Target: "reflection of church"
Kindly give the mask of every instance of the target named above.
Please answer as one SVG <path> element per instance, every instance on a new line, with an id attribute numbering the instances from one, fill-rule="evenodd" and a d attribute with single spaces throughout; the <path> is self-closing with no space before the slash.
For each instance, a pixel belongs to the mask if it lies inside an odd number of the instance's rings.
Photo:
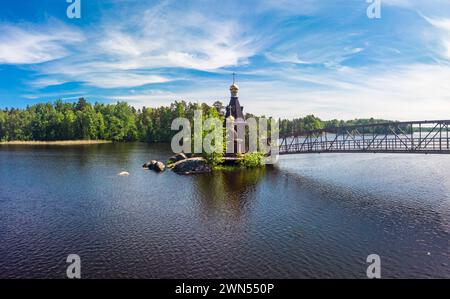
<path id="1" fill-rule="evenodd" d="M 234 139 L 234 153 L 238 154 L 246 152 L 245 145 L 245 134 L 242 136 L 238 136 L 238 127 L 242 128 L 243 132 L 245 132 L 245 128 L 246 123 L 244 118 L 243 109 L 245 108 L 240 105 L 238 94 L 239 88 L 235 81 L 233 77 L 233 83 L 230 87 L 231 95 L 229 104 L 226 108 L 226 112 L 225 116 L 226 120 L 233 123 L 234 133 L 233 131 Z M 230 154 L 227 155 L 230 156 Z"/>

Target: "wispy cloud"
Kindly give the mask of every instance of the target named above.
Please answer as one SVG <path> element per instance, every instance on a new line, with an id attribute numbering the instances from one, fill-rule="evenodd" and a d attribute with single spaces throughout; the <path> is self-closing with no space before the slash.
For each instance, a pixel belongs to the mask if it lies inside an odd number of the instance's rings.
<path id="1" fill-rule="evenodd" d="M 58 22 L 54 22 L 50 25 L 42 26 L 35 26 L 31 24 L 14 25 L 8 24 L 0 24 L 0 56 L 0 63 L 5 64 L 35 64 L 55 60 L 67 56 L 70 52 L 69 47 L 83 40 L 83 35 L 76 29 L 68 27 Z"/>
<path id="2" fill-rule="evenodd" d="M 60 85 L 66 83 L 67 81 L 55 79 L 56 78 L 41 77 L 39 78 L 29 82 L 29 85 L 34 88 L 44 88 L 44 87 Z"/>
<path id="3" fill-rule="evenodd" d="M 266 80 L 250 81 L 244 80 L 240 82 L 242 103 L 245 107 L 245 111 L 262 115 L 270 115 L 276 117 L 297 117 L 311 113 L 326 119 L 338 118 L 375 117 L 401 120 L 447 118 L 450 113 L 450 87 L 447 82 L 450 77 L 450 68 L 445 66 L 417 64 L 415 65 L 392 68 L 380 68 L 348 69 L 335 72 L 317 74 L 297 73 L 287 70 L 286 75 L 283 80 Z M 229 95 L 226 89 L 221 86 L 219 81 L 210 81 L 198 84 L 194 90 L 188 91 L 164 91 L 152 92 L 148 90 L 139 91 L 133 94 L 117 94 L 115 98 L 129 101 L 138 106 L 145 106 L 158 105 L 181 99 L 195 102 L 199 102 L 211 99 L 226 101 Z"/>
<path id="4" fill-rule="evenodd" d="M 135 87 L 144 85 L 149 84 L 160 83 L 164 83 L 170 81 L 169 79 L 159 76 L 155 75 L 137 74 L 122 72 L 123 73 L 111 73 L 101 74 L 90 73 L 86 75 L 83 79 L 87 84 L 97 87 L 104 88 Z"/>
<path id="5" fill-rule="evenodd" d="M 125 88 L 141 86 L 148 84 L 168 82 L 179 78 L 169 77 L 159 74 L 157 68 L 181 68 L 205 71 L 209 71 L 246 64 L 249 58 L 257 53 L 259 46 L 252 36 L 246 36 L 236 22 L 232 20 L 211 18 L 194 10 L 186 11 L 172 10 L 163 4 L 141 10 L 136 7 L 132 14 L 116 12 L 113 16 L 107 17 L 103 20 L 99 29 L 92 33 L 85 33 L 89 47 L 78 47 L 75 55 L 67 59 L 55 61 L 39 67 L 41 74 L 55 78 L 60 81 L 73 81 L 82 82 L 88 85 L 101 88 Z M 151 74 L 145 74 L 150 70 Z"/>
<path id="6" fill-rule="evenodd" d="M 441 44 L 444 50 L 442 54 L 443 57 L 445 57 L 450 60 L 450 18 L 436 18 L 424 17 L 429 23 L 439 30 L 439 35 L 438 35 L 441 42 Z"/>

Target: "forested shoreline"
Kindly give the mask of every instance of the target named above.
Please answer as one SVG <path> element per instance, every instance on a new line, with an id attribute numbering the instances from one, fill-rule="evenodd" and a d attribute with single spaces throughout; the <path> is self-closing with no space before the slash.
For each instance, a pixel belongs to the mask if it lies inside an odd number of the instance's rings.
<path id="1" fill-rule="evenodd" d="M 176 132 L 171 130 L 172 120 L 178 117 L 185 117 L 193 120 L 194 111 L 201 109 L 205 115 L 223 115 L 225 107 L 221 102 L 216 101 L 213 105 L 192 103 L 183 101 L 176 101 L 168 106 L 163 106 L 156 108 L 144 107 L 137 109 L 125 102 L 117 102 L 116 104 L 92 103 L 81 97 L 76 103 L 60 101 L 31 105 L 24 109 L 12 108 L 0 109 L 0 141 L 45 141 L 68 140 L 107 140 L 117 142 L 126 142 L 139 141 L 152 143 L 169 142 Z M 360 119 L 348 121 L 338 120 L 324 121 L 312 115 L 291 120 L 284 119 L 280 120 L 280 134 L 347 125 L 387 122 L 386 120 L 366 119 Z M 248 113 L 245 117 L 254 116 Z"/>

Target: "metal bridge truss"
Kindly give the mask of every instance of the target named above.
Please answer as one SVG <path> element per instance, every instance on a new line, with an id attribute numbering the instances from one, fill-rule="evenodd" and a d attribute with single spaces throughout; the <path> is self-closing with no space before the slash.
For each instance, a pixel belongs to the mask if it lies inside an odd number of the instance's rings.
<path id="1" fill-rule="evenodd" d="M 396 122 L 331 128 L 286 135 L 280 138 L 280 154 L 323 153 L 403 153 L 450 154 L 450 141 L 449 132 L 450 120 L 435 121 Z"/>

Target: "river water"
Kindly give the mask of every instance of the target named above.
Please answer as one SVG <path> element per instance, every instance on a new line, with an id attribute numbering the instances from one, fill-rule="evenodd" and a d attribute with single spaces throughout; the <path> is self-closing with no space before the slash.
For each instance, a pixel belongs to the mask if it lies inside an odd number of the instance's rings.
<path id="1" fill-rule="evenodd" d="M 82 278 L 365 278 L 368 254 L 378 254 L 381 259 L 381 273 L 383 278 L 450 278 L 450 155 L 374 154 L 314 154 L 283 156 L 276 166 L 256 170 L 216 172 L 197 176 L 180 176 L 168 171 L 160 174 L 142 169 L 142 163 L 150 159 L 165 160 L 170 156 L 170 147 L 163 145 L 129 144 L 105 144 L 84 146 L 0 146 L 0 278 L 64 278 L 66 274 L 66 258 L 70 253 L 81 256 Z M 129 177 L 117 176 L 120 171 L 129 171 Z"/>

